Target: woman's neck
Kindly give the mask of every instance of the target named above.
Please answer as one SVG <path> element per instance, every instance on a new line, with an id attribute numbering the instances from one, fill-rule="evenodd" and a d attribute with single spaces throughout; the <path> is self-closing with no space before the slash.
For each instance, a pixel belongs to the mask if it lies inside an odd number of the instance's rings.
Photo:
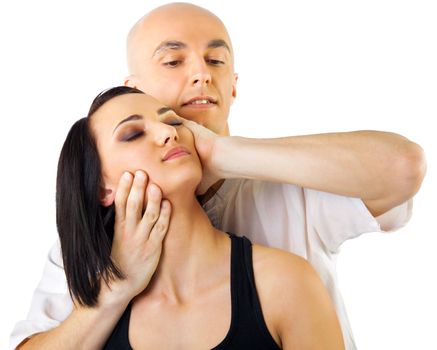
<path id="1" fill-rule="evenodd" d="M 214 228 L 206 214 L 194 196 L 192 196 L 192 200 L 170 201 L 172 205 L 172 211 L 169 228 L 164 240 L 162 252 L 157 270 L 149 286 L 144 292 L 148 293 L 159 294 L 175 302 L 182 302 L 189 299 L 198 289 L 208 288 L 208 284 L 216 283 L 211 276 L 217 276 L 220 280 L 222 271 L 226 274 L 229 270 L 222 268 L 230 263 L 230 241 L 226 235 Z"/>

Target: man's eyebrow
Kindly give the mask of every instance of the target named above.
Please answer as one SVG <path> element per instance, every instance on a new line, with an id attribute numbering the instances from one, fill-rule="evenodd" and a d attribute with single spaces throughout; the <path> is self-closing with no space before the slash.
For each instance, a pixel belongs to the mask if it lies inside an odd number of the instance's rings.
<path id="1" fill-rule="evenodd" d="M 225 40 L 221 39 L 215 39 L 208 42 L 207 48 L 217 48 L 222 47 L 226 49 L 230 52 L 231 51 L 229 46 L 226 42 Z"/>
<path id="2" fill-rule="evenodd" d="M 115 128 L 114 128 L 113 133 L 114 135 L 115 130 L 122 124 L 130 121 L 141 120 L 143 119 L 143 116 L 138 114 L 135 114 L 131 115 L 119 122 Z"/>
<path id="3" fill-rule="evenodd" d="M 175 111 L 171 108 L 166 106 L 167 107 L 163 107 L 157 110 L 157 114 L 160 115 L 164 114 L 169 111 L 173 111 L 173 112 Z"/>
<path id="4" fill-rule="evenodd" d="M 171 41 L 165 41 L 159 44 L 157 48 L 155 50 L 152 56 L 152 57 L 156 55 L 162 51 L 167 50 L 177 50 L 186 48 L 187 46 L 186 44 L 180 41 L 173 40 Z"/>

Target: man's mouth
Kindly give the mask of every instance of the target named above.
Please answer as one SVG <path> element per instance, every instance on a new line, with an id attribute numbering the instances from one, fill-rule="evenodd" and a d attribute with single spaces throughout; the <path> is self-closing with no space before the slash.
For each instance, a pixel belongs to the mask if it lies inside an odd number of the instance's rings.
<path id="1" fill-rule="evenodd" d="M 211 97 L 207 96 L 203 96 L 201 97 L 197 97 L 193 98 L 182 104 L 182 106 L 202 106 L 215 105 L 217 104 L 217 100 Z"/>

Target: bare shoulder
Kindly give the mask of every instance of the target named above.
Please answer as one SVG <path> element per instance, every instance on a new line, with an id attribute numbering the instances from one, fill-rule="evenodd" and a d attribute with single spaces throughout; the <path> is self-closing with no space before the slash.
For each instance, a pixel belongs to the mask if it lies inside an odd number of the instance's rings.
<path id="1" fill-rule="evenodd" d="M 253 266 L 255 282 L 265 321 L 270 332 L 279 345 L 281 343 L 280 333 L 282 318 L 285 309 L 288 316 L 299 317 L 299 304 L 302 303 L 302 296 L 304 297 L 308 288 L 305 285 L 318 278 L 315 271 L 306 260 L 294 254 L 278 249 L 253 244 Z"/>
<path id="2" fill-rule="evenodd" d="M 306 260 L 294 254 L 278 249 L 270 248 L 257 245 L 253 245 L 253 263 L 256 287 L 266 323 L 271 335 L 283 349 L 293 348 L 318 349 L 342 349 L 342 336 L 336 313 L 329 295 L 317 273 Z"/>
<path id="3" fill-rule="evenodd" d="M 297 292 L 305 286 L 301 283 L 305 281 L 309 283 L 314 279 L 319 280 L 318 275 L 309 263 L 303 258 L 289 252 L 283 250 L 253 244 L 253 262 L 255 277 L 260 283 L 257 285 L 267 288 L 276 288 L 281 287 L 282 290 L 284 285 L 293 288 L 287 292 Z"/>

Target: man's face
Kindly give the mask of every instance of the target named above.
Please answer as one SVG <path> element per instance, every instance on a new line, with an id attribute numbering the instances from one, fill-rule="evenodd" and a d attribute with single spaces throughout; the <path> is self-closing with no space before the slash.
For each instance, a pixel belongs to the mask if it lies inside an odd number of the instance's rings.
<path id="1" fill-rule="evenodd" d="M 236 94 L 236 83 L 237 77 L 233 70 L 233 57 L 231 44 L 225 28 L 219 20 L 207 12 L 188 7 L 183 9 L 171 8 L 153 13 L 146 18 L 138 25 L 131 38 L 128 53 L 129 66 L 132 74 L 126 81 L 127 85 L 136 87 L 174 109 L 176 113 L 185 118 L 195 121 L 221 135 L 229 135 L 227 121 L 230 107 Z"/>

